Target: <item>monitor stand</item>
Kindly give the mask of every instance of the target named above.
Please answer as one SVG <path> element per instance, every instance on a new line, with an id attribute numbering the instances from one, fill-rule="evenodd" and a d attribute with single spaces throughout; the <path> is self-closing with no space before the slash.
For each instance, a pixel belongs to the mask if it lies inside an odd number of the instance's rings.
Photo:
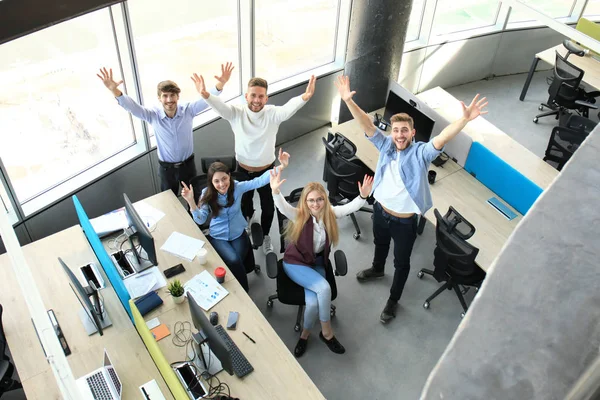
<path id="1" fill-rule="evenodd" d="M 131 251 L 126 253 L 125 257 L 128 263 L 135 272 L 140 272 L 155 265 L 149 260 L 147 252 L 140 246 L 139 251 L 137 250 L 133 241 L 133 237 L 137 235 L 137 232 L 131 227 L 127 227 L 124 231 L 128 238 L 131 247 Z"/>
<path id="2" fill-rule="evenodd" d="M 201 373 L 206 371 L 212 376 L 218 373 L 223 370 L 222 365 L 220 361 L 216 356 L 210 349 L 207 342 L 205 342 L 199 345 L 196 341 L 197 339 L 196 335 L 193 335 L 194 342 L 192 347 L 188 349 L 187 355 L 189 359 L 193 360 L 194 364 L 198 369 Z M 206 363 L 209 363 L 209 367 L 206 369 Z"/>
<path id="3" fill-rule="evenodd" d="M 88 336 L 90 336 L 98 332 L 94 322 L 91 320 L 87 311 L 82 307 L 81 307 L 78 312 L 79 317 L 85 329 Z M 103 319 L 100 319 L 100 323 L 103 330 L 108 327 L 112 326 L 112 322 L 110 318 L 106 312 L 104 312 Z"/>

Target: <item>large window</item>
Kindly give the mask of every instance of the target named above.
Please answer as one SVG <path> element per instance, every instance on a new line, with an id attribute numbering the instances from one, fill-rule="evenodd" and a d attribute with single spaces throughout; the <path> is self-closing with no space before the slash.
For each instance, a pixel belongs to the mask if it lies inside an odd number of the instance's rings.
<path id="1" fill-rule="evenodd" d="M 225 101 L 241 94 L 239 74 L 240 70 L 238 46 L 238 15 L 237 0 L 209 1 L 187 0 L 169 0 L 167 9 L 165 0 L 129 0 L 128 4 L 141 83 L 142 92 L 145 104 L 150 105 L 158 103 L 156 87 L 160 81 L 171 80 L 177 83 L 181 88 L 180 101 L 193 101 L 200 98 L 190 77 L 194 73 L 202 74 L 208 87 L 217 83 L 213 77 L 220 74 L 221 63 L 232 62 L 236 68 L 222 95 Z"/>
<path id="2" fill-rule="evenodd" d="M 441 35 L 495 25 L 498 14 L 500 3 L 496 0 L 438 0 L 433 23 L 432 35 Z"/>
<path id="3" fill-rule="evenodd" d="M 255 57 L 256 75 L 264 78 L 271 83 L 334 61 L 337 27 L 338 0 L 255 0 Z"/>
<path id="4" fill-rule="evenodd" d="M 110 16 L 108 9 L 103 9 L 12 41 L 0 46 L 0 119 L 0 155 L 18 198 L 21 203 L 120 151 L 135 141 L 129 117 L 120 108 L 95 75 L 102 65 L 110 65 L 119 71 L 119 65 Z"/>
<path id="5" fill-rule="evenodd" d="M 571 15 L 574 1 L 570 0 L 523 0 L 524 3 L 538 11 L 542 12 L 550 17 L 555 18 L 567 17 Z M 535 17 L 529 12 L 521 7 L 512 8 L 509 22 L 522 22 L 535 20 Z"/>
<path id="6" fill-rule="evenodd" d="M 407 32 L 405 41 L 407 42 L 415 40 L 419 38 L 420 31 L 422 23 L 425 0 L 413 0 L 411 13 L 409 18 L 409 24 L 407 28 Z"/>

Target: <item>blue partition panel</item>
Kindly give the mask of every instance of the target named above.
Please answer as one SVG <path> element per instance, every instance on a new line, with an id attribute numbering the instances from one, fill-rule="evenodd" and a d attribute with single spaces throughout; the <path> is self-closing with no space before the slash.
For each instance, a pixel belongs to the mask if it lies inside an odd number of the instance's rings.
<path id="1" fill-rule="evenodd" d="M 133 323 L 133 316 L 129 304 L 130 296 L 121 278 L 110 257 L 103 246 L 98 236 L 92 226 L 87 215 L 75 194 L 72 197 L 78 218 L 83 231 L 98 260 L 103 268 L 110 282 L 123 306 L 127 312 Z"/>
<path id="2" fill-rule="evenodd" d="M 464 167 L 466 171 L 470 173 L 486 186 L 519 212 L 524 215 L 543 191 L 542 189 L 489 150 L 478 142 L 473 142 Z"/>

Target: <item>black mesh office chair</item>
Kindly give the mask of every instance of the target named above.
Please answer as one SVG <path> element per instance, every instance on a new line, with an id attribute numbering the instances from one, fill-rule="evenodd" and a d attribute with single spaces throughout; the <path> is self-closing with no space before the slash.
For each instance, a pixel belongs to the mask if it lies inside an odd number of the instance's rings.
<path id="1" fill-rule="evenodd" d="M 207 176 L 208 170 L 211 164 L 218 161 L 223 163 L 230 169 L 232 178 L 236 180 L 236 174 L 235 170 L 237 165 L 234 157 L 230 156 L 219 156 L 215 157 L 208 157 L 200 159 L 201 169 L 203 173 L 189 180 L 194 192 L 194 201 L 198 204 L 202 190 L 207 186 Z M 263 234 L 261 226 L 257 223 L 253 223 L 250 228 L 251 232 L 250 243 L 251 248 L 255 250 L 262 246 L 263 240 Z M 260 274 L 261 268 L 255 261 L 253 251 L 249 251 L 244 261 L 245 268 L 247 273 L 255 272 Z M 198 225 L 205 236 L 209 236 L 209 229 L 211 217 L 210 215 L 203 225 Z"/>
<path id="2" fill-rule="evenodd" d="M 357 146 L 340 133 L 331 134 L 329 131 L 327 139 L 321 138 L 326 149 L 326 154 L 324 168 L 323 179 L 327 184 L 327 189 L 329 193 L 329 198 L 332 205 L 339 205 L 352 200 L 359 195 L 358 182 L 362 182 L 365 174 L 372 176 L 373 172 L 355 156 Z M 353 212 L 350 216 L 355 228 L 354 239 L 360 238 L 361 230 Z M 359 211 L 373 213 L 372 209 L 362 207 Z M 368 200 L 371 205 L 373 203 L 372 197 Z"/>
<path id="3" fill-rule="evenodd" d="M 555 115 L 555 118 L 561 120 L 564 115 L 570 110 L 576 111 L 587 118 L 590 109 L 597 109 L 598 107 L 594 105 L 596 97 L 600 95 L 599 91 L 587 92 L 581 87 L 581 81 L 584 75 L 584 71 L 576 66 L 572 64 L 556 52 L 556 57 L 553 75 L 553 80 L 548 90 L 549 97 L 546 103 L 542 103 L 539 107 L 540 112 L 545 108 L 550 110 L 534 116 L 533 122 L 537 123 L 540 118 L 551 115 Z"/>
<path id="4" fill-rule="evenodd" d="M 294 330 L 298 333 L 301 329 L 301 323 L 305 302 L 305 295 L 304 288 L 295 283 L 288 277 L 283 268 L 283 260 L 278 258 L 274 251 L 266 255 L 267 275 L 272 279 L 276 279 L 276 293 L 270 296 L 267 301 L 267 307 L 272 308 L 274 304 L 273 300 L 277 299 L 284 304 L 299 306 Z M 341 250 L 337 250 L 334 254 L 335 265 L 336 269 L 334 270 L 331 261 L 327 260 L 325 268 L 326 277 L 331 289 L 331 300 L 333 301 L 337 296 L 337 288 L 335 276 L 345 276 L 347 273 L 347 262 L 345 254 Z M 277 210 L 277 215 L 280 238 L 280 253 L 284 253 L 285 247 L 284 232 L 288 219 Z M 303 188 L 299 188 L 292 191 L 290 195 L 286 197 L 287 202 L 295 206 L 298 202 Z M 336 314 L 336 307 L 332 303 L 330 313 L 332 319 Z"/>
<path id="5" fill-rule="evenodd" d="M 586 138 L 596 125 L 596 123 L 590 119 L 575 115 L 572 115 L 563 126 L 558 126 L 553 128 L 543 160 L 555 168 L 560 171 Z"/>
<path id="6" fill-rule="evenodd" d="M 10 359 L 6 354 L 7 343 L 2 322 L 3 308 L 0 303 L 0 398 L 5 393 L 14 390 L 22 388 L 21 383 L 13 379 L 12 376 L 14 372 L 14 367 Z"/>
<path id="7" fill-rule="evenodd" d="M 450 205 L 448 212 L 442 217 L 438 210 L 433 209 L 437 220 L 436 231 L 436 247 L 434 251 L 434 271 L 422 268 L 417 275 L 420 280 L 426 274 L 433 276 L 439 282 L 446 282 L 424 302 L 423 307 L 429 310 L 431 301 L 446 289 L 454 289 L 464 311 L 461 315 L 463 318 L 468 309 L 463 294 L 471 287 L 479 288 L 486 274 L 475 262 L 479 249 L 466 242 L 475 232 L 475 228 Z M 463 290 L 459 289 L 459 285 L 463 286 Z"/>

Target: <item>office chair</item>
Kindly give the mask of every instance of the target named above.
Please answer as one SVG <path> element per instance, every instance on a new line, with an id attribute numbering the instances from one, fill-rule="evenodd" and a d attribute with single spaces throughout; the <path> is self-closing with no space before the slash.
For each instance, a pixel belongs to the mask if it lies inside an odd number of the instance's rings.
<path id="1" fill-rule="evenodd" d="M 475 228 L 450 205 L 448 212 L 442 217 L 438 210 L 433 209 L 437 220 L 436 231 L 436 247 L 434 251 L 434 271 L 426 269 L 421 269 L 417 276 L 420 280 L 426 274 L 433 276 L 437 281 L 446 283 L 439 288 L 424 302 L 423 307 L 429 310 L 431 301 L 446 289 L 455 289 L 454 290 L 463 308 L 462 318 L 468 309 L 463 296 L 467 291 L 469 287 L 474 287 L 478 290 L 486 274 L 475 262 L 479 249 L 466 242 L 475 232 Z M 463 291 L 460 290 L 459 285 L 463 286 Z"/>
<path id="2" fill-rule="evenodd" d="M 305 295 L 304 288 L 294 282 L 288 277 L 283 268 L 283 259 L 278 259 L 276 253 L 272 252 L 266 255 L 267 274 L 269 278 L 276 279 L 276 293 L 270 296 L 267 301 L 267 307 L 272 308 L 274 304 L 273 300 L 277 299 L 284 304 L 299 306 L 294 330 L 298 333 L 301 329 L 301 321 L 305 304 Z M 340 250 L 336 250 L 334 256 L 336 269 L 334 270 L 331 261 L 327 260 L 325 268 L 326 273 L 326 277 L 331 289 L 331 300 L 333 301 L 337 296 L 337 288 L 335 276 L 345 276 L 347 273 L 347 262 L 345 254 Z M 280 238 L 280 253 L 284 253 L 285 249 L 284 231 L 288 220 L 277 208 L 277 215 Z M 291 204 L 295 206 L 298 202 L 303 188 L 299 188 L 292 191 L 290 195 L 284 198 Z M 332 303 L 330 313 L 332 319 L 336 314 L 336 307 Z"/>
<path id="3" fill-rule="evenodd" d="M 373 172 L 355 156 L 357 146 L 340 133 L 333 134 L 329 131 L 327 139 L 321 138 L 326 149 L 326 154 L 324 168 L 323 179 L 327 184 L 327 189 L 329 193 L 329 198 L 332 205 L 338 205 L 352 200 L 359 195 L 358 182 L 362 182 L 365 174 L 373 176 Z M 350 216 L 355 228 L 354 239 L 360 238 L 361 230 L 353 212 Z M 372 209 L 362 207 L 359 211 L 373 213 Z M 372 197 L 369 197 L 369 204 L 373 203 Z"/>
<path id="4" fill-rule="evenodd" d="M 546 103 L 542 103 L 538 108 L 541 112 L 545 107 L 551 110 L 536 115 L 532 122 L 537 123 L 540 118 L 551 115 L 555 115 L 555 118 L 561 120 L 566 113 L 570 110 L 576 111 L 585 117 L 588 117 L 589 109 L 599 109 L 595 104 L 595 98 L 600 95 L 599 91 L 587 92 L 581 87 L 581 81 L 584 74 L 583 70 L 572 64 L 556 52 L 556 59 L 553 74 L 553 80 L 548 90 L 549 97 Z"/>
<path id="5" fill-rule="evenodd" d="M 572 115 L 563 126 L 558 126 L 553 128 L 543 160 L 555 168 L 560 171 L 586 138 L 596 125 L 595 121 L 576 115 Z"/>
<path id="6" fill-rule="evenodd" d="M 5 393 L 14 390 L 22 388 L 21 383 L 13 379 L 12 376 L 14 372 L 14 367 L 10 359 L 6 354 L 7 343 L 2 322 L 3 308 L 0 303 L 0 398 Z"/>
<path id="7" fill-rule="evenodd" d="M 207 186 L 207 176 L 208 170 L 211 164 L 218 161 L 223 163 L 230 169 L 231 173 L 232 179 L 236 179 L 236 162 L 234 157 L 230 156 L 219 156 L 215 157 L 207 157 L 200 160 L 201 167 L 203 174 L 195 177 L 189 180 L 194 192 L 194 201 L 198 204 L 202 190 Z M 250 226 L 251 234 L 249 238 L 251 248 L 255 250 L 262 246 L 264 236 L 260 224 L 254 223 Z M 255 261 L 253 251 L 249 251 L 244 261 L 245 268 L 247 273 L 255 272 L 256 274 L 260 273 L 261 268 Z M 201 231 L 207 236 L 210 234 L 209 229 L 211 217 L 210 214 L 204 224 L 198 225 Z"/>
<path id="8" fill-rule="evenodd" d="M 564 58 L 566 61 L 571 54 L 575 54 L 576 56 L 583 57 L 585 54 L 585 50 L 576 44 L 574 43 L 569 39 L 564 39 L 563 42 L 563 46 L 567 49 L 567 53 L 566 53 Z"/>

